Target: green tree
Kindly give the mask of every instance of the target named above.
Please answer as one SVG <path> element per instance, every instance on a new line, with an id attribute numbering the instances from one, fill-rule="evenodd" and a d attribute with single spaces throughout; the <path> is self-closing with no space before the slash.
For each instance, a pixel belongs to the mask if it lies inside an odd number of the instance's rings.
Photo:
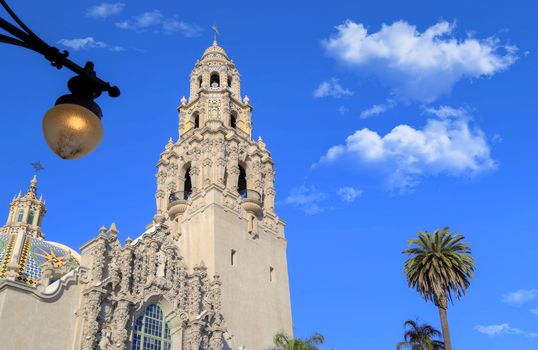
<path id="1" fill-rule="evenodd" d="M 308 338 L 304 339 L 298 338 L 296 339 L 292 338 L 284 333 L 280 332 L 274 336 L 274 343 L 275 347 L 271 350 L 317 350 L 319 349 L 318 345 L 324 344 L 324 336 L 318 333 L 315 333 Z"/>
<path id="2" fill-rule="evenodd" d="M 419 325 L 417 319 L 417 322 L 411 320 L 407 320 L 404 324 L 405 331 L 404 336 L 404 341 L 397 344 L 396 349 L 399 350 L 408 348 L 412 350 L 445 350 L 444 342 L 434 339 L 441 337 L 441 332 L 429 325 L 425 324 Z M 408 329 L 409 325 L 411 329 Z"/>
<path id="3" fill-rule="evenodd" d="M 441 321 L 443 337 L 446 350 L 452 350 L 446 310 L 449 302 L 453 302 L 454 298 L 459 299 L 465 294 L 475 269 L 475 263 L 468 243 L 463 241 L 465 237 L 454 232 L 450 232 L 448 228 L 438 229 L 432 234 L 428 232 L 418 232 L 418 237 L 408 240 L 408 248 L 402 252 L 409 257 L 404 266 L 404 270 L 409 286 L 417 290 L 426 301 L 432 301 L 438 307 Z"/>

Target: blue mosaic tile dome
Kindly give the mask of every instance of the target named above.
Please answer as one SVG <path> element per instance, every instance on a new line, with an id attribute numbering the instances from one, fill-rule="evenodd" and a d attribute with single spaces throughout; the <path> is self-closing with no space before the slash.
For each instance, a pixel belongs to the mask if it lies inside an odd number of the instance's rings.
<path id="1" fill-rule="evenodd" d="M 55 269 L 62 268 L 62 270 L 68 272 L 78 267 L 80 263 L 80 258 L 78 254 L 70 248 L 58 243 L 46 241 L 40 238 L 35 238 L 28 234 L 25 234 L 24 241 L 19 260 L 19 269 L 17 274 L 16 281 L 32 286 L 36 285 L 42 275 L 42 269 L 48 265 Z M 0 233 L 0 279 L 5 278 L 7 267 L 12 257 L 17 235 L 10 235 L 7 233 Z"/>

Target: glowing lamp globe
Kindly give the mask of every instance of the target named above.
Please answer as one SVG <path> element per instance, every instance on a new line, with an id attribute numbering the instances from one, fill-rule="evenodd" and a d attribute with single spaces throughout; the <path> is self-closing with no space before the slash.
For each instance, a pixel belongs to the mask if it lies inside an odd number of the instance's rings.
<path id="1" fill-rule="evenodd" d="M 93 151 L 100 143 L 103 137 L 104 132 L 101 120 L 102 116 L 102 112 L 100 108 L 93 100 L 100 95 L 101 91 L 92 80 L 84 76 L 75 76 L 69 80 L 68 87 L 71 93 L 60 97 L 56 102 L 55 106 L 46 113 L 43 122 L 43 132 L 47 143 L 54 153 L 63 159 L 76 159 L 84 156 Z"/>
<path id="2" fill-rule="evenodd" d="M 94 112 L 83 106 L 72 103 L 63 103 L 55 106 L 46 113 L 43 122 L 43 131 L 46 142 L 53 152 L 63 159 L 73 160 L 85 156 L 94 150 L 100 143 L 103 137 L 104 131 L 100 118 Z"/>

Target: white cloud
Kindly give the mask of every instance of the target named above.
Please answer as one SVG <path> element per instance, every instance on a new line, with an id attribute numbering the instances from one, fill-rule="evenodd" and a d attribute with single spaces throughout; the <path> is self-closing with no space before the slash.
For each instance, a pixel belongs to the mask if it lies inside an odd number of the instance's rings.
<path id="1" fill-rule="evenodd" d="M 503 296 L 503 301 L 506 303 L 518 305 L 538 299 L 538 289 L 533 289 L 527 290 L 521 289 L 516 291 L 508 293 Z"/>
<path id="2" fill-rule="evenodd" d="M 421 32 L 414 26 L 402 20 L 389 25 L 384 24 L 378 32 L 369 33 L 363 24 L 348 20 L 336 27 L 337 33 L 328 39 L 321 41 L 327 54 L 359 72 L 371 73 L 391 88 L 393 93 L 401 99 L 406 99 L 430 102 L 445 94 L 449 93 L 454 85 L 463 78 L 478 78 L 492 75 L 507 68 L 517 60 L 517 47 L 509 45 L 501 45 L 495 37 L 479 39 L 468 36 L 463 39 L 456 38 L 453 33 L 455 25 L 442 20 Z"/>
<path id="3" fill-rule="evenodd" d="M 376 116 L 387 111 L 388 110 L 393 108 L 397 105 L 395 101 L 391 99 L 387 99 L 385 103 L 381 104 L 375 104 L 371 107 L 367 109 L 362 111 L 360 114 L 360 118 L 365 119 L 374 116 Z"/>
<path id="4" fill-rule="evenodd" d="M 101 41 L 97 41 L 92 37 L 88 37 L 84 38 L 64 39 L 59 40 L 59 43 L 63 45 L 76 51 L 80 50 L 95 49 L 107 49 L 111 51 L 117 52 L 124 51 L 124 48 L 120 46 L 113 46 Z"/>
<path id="5" fill-rule="evenodd" d="M 95 19 L 99 19 L 103 20 L 107 18 L 118 14 L 122 12 L 125 7 L 125 3 L 117 2 L 115 3 L 101 3 L 103 4 L 93 6 L 87 9 L 86 14 L 87 16 Z"/>
<path id="6" fill-rule="evenodd" d="M 197 25 L 188 23 L 172 18 L 171 19 L 167 19 L 163 21 L 162 25 L 162 29 L 163 33 L 168 34 L 173 34 L 179 32 L 183 34 L 187 38 L 199 36 L 203 31 L 203 29 Z"/>
<path id="7" fill-rule="evenodd" d="M 538 308 L 533 308 L 535 309 L 532 309 L 529 311 L 533 314 L 538 316 Z"/>
<path id="8" fill-rule="evenodd" d="M 122 29 L 139 30 L 144 30 L 150 27 L 156 26 L 162 23 L 163 16 L 160 11 L 156 10 L 145 12 L 142 14 L 134 17 L 130 20 L 121 21 L 116 23 L 117 27 Z"/>
<path id="9" fill-rule="evenodd" d="M 352 91 L 344 87 L 340 84 L 336 78 L 332 78 L 328 80 L 321 83 L 318 87 L 313 93 L 314 98 L 331 97 L 340 98 L 343 96 L 349 96 L 354 95 Z"/>
<path id="10" fill-rule="evenodd" d="M 346 106 L 342 105 L 338 108 L 338 111 L 341 116 L 342 115 L 347 114 L 345 113 L 349 112 L 349 110 Z"/>
<path id="11" fill-rule="evenodd" d="M 285 203 L 288 204 L 294 205 L 307 214 L 312 215 L 319 213 L 326 210 L 318 204 L 326 198 L 325 194 L 317 190 L 314 186 L 308 187 L 302 185 L 299 187 L 292 188 L 288 196 L 285 200 Z"/>
<path id="12" fill-rule="evenodd" d="M 503 139 L 501 135 L 497 133 L 498 134 L 494 134 L 491 138 L 492 145 L 493 144 L 497 144 L 503 142 Z"/>
<path id="13" fill-rule="evenodd" d="M 433 118 L 427 120 L 425 126 L 421 129 L 416 129 L 406 124 L 398 125 L 385 135 L 380 134 L 367 128 L 362 129 L 347 137 L 345 143 L 331 147 L 315 166 L 334 162 L 338 160 L 345 159 L 372 166 L 388 176 L 389 187 L 402 190 L 409 189 L 419 183 L 423 176 L 445 174 L 455 176 L 470 176 L 496 168 L 496 162 L 490 157 L 490 148 L 481 129 L 473 125 L 469 118 Z"/>
<path id="14" fill-rule="evenodd" d="M 156 33 L 169 34 L 181 33 L 184 36 L 188 38 L 199 36 L 204 30 L 199 26 L 195 24 L 190 24 L 175 18 L 165 18 L 159 10 L 152 10 L 144 13 L 138 16 L 134 16 L 130 20 L 120 21 L 115 24 L 118 28 L 137 31 L 138 32 L 144 32 L 151 29 Z"/>
<path id="15" fill-rule="evenodd" d="M 425 107 L 424 109 L 427 113 L 435 115 L 438 117 L 442 118 L 457 117 L 464 117 L 468 115 L 468 111 L 464 108 L 455 108 L 450 106 L 442 105 L 436 108 L 434 107 Z"/>
<path id="16" fill-rule="evenodd" d="M 352 187 L 344 187 L 339 189 L 337 193 L 341 198 L 345 202 L 349 203 L 353 202 L 356 198 L 362 195 L 362 190 L 356 189 Z"/>
<path id="17" fill-rule="evenodd" d="M 492 337 L 504 335 L 520 335 L 533 338 L 538 338 L 538 333 L 526 332 L 518 328 L 511 327 L 508 323 L 503 323 L 503 324 L 483 326 L 479 325 L 474 327 L 474 330 Z"/>

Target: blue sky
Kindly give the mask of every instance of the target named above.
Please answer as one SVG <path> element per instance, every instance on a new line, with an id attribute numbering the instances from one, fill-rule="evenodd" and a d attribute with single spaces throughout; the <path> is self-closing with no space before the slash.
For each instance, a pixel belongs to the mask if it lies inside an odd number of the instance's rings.
<path id="1" fill-rule="evenodd" d="M 417 317 L 439 327 L 437 310 L 408 288 L 402 271 L 406 241 L 418 231 L 448 226 L 468 237 L 478 267 L 467 296 L 448 310 L 454 349 L 529 350 L 538 348 L 537 212 L 538 208 L 537 163 L 537 40 L 536 5 L 530 1 L 465 1 L 437 2 L 426 1 L 324 2 L 207 2 L 198 7 L 195 2 L 111 2 L 103 8 L 100 1 L 11 2 L 22 19 L 46 40 L 69 50 L 75 61 L 94 60 L 98 75 L 123 89 L 120 99 L 98 98 L 104 113 L 105 140 L 95 152 L 79 161 L 62 161 L 48 150 L 41 133 L 41 117 L 65 91 L 70 71 L 55 71 L 39 55 L 2 45 L 2 126 L 0 130 L 0 201 L 6 218 L 10 198 L 26 186 L 33 173 L 29 163 L 40 159 L 46 169 L 41 176 L 39 190 L 47 199 L 48 213 L 43 226 L 48 239 L 78 247 L 97 233 L 99 227 L 116 221 L 122 238 L 138 236 L 154 214 L 155 164 L 169 137 L 177 138 L 177 106 L 182 95 L 188 95 L 188 74 L 211 40 L 210 26 L 217 22 L 222 34 L 220 41 L 242 73 L 242 92 L 248 95 L 254 108 L 254 136 L 262 135 L 276 162 L 278 213 L 287 223 L 289 269 L 295 333 L 301 337 L 318 330 L 327 337 L 327 349 L 391 349 L 401 338 L 403 321 Z"/>

